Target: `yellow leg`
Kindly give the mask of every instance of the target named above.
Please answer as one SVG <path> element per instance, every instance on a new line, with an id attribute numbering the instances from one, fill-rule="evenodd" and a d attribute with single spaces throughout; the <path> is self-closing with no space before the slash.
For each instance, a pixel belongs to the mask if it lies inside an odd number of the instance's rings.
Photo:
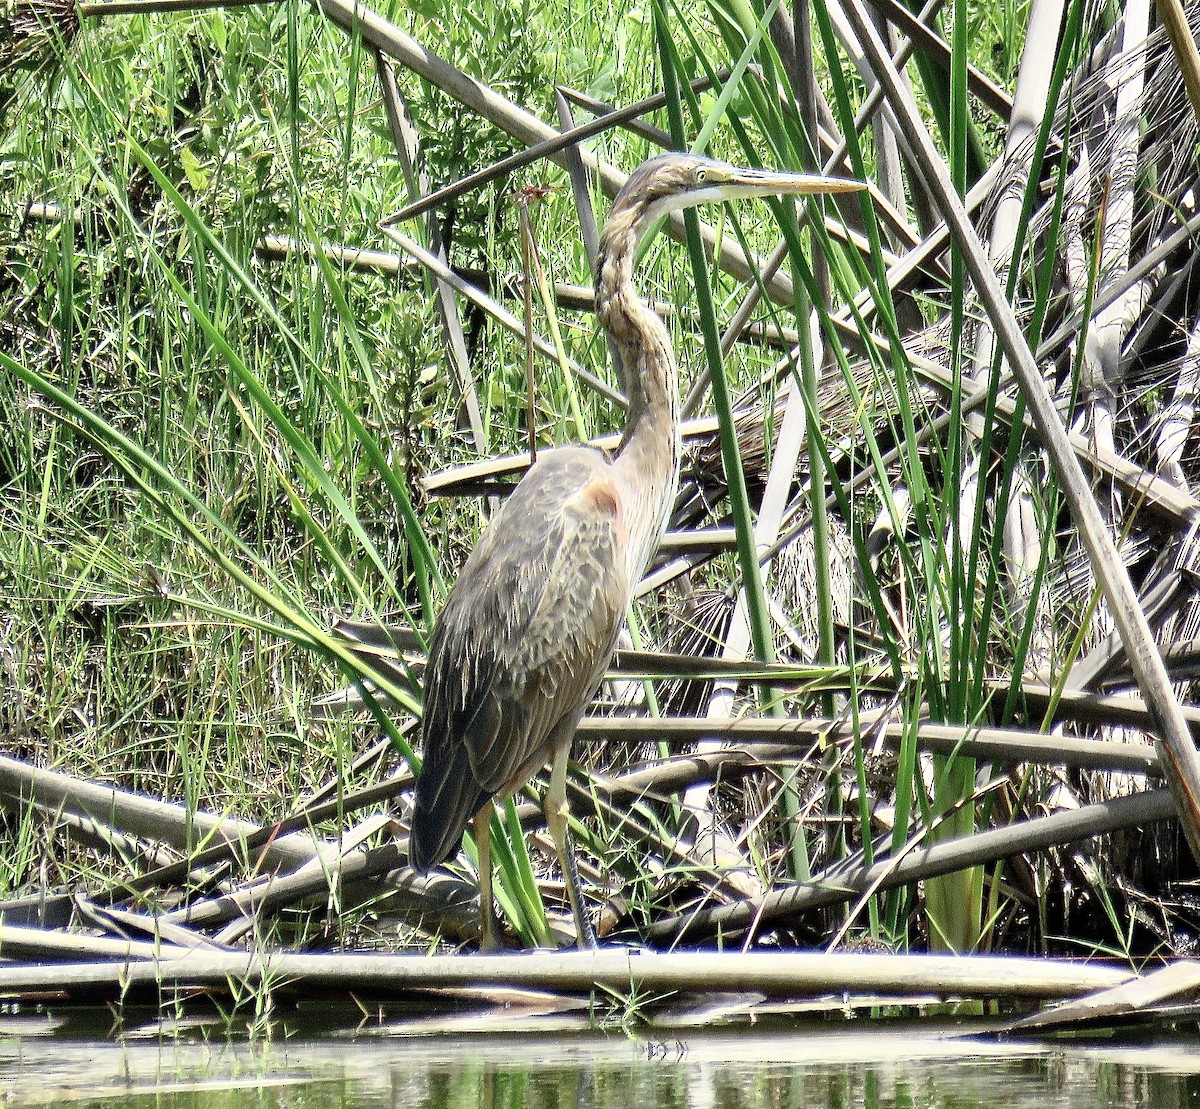
<path id="1" fill-rule="evenodd" d="M 499 950 L 492 892 L 492 875 L 490 861 L 490 829 L 493 812 L 493 805 L 490 801 L 474 816 L 473 831 L 477 851 L 480 894 L 481 934 L 480 950 L 487 952 Z"/>
<path id="2" fill-rule="evenodd" d="M 563 872 L 576 925 L 578 946 L 582 949 L 593 949 L 598 946 L 593 928 L 588 917 L 573 852 L 568 834 L 568 806 L 566 798 L 566 775 L 570 743 L 561 746 L 555 753 L 550 782 L 544 801 L 544 811 L 548 828 L 553 839 Z"/>

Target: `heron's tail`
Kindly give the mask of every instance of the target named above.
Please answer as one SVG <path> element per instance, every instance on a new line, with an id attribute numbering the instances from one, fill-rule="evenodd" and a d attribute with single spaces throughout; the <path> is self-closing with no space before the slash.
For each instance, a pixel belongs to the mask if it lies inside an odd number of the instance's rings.
<path id="1" fill-rule="evenodd" d="M 480 787 L 473 774 L 465 749 L 459 746 L 449 758 L 443 761 L 434 754 L 427 757 L 416 785 L 409 840 L 409 863 L 416 871 L 425 872 L 443 862 L 457 850 L 467 824 L 489 799 L 490 793 Z"/>

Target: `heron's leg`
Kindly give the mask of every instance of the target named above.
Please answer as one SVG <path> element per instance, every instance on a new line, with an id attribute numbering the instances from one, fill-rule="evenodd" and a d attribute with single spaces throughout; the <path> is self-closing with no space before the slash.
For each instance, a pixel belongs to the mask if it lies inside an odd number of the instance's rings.
<path id="1" fill-rule="evenodd" d="M 587 913 L 573 851 L 568 832 L 568 806 L 566 798 L 566 774 L 570 746 L 569 742 L 559 746 L 555 752 L 550 782 L 544 801 L 544 812 L 562 867 L 576 925 L 578 946 L 582 949 L 596 948 L 598 944 Z"/>
<path id="2" fill-rule="evenodd" d="M 480 951 L 495 951 L 499 949 L 492 893 L 492 874 L 490 860 L 490 830 L 493 813 L 493 805 L 490 799 L 474 816 L 473 831 L 477 852 L 480 895 L 481 933 Z"/>

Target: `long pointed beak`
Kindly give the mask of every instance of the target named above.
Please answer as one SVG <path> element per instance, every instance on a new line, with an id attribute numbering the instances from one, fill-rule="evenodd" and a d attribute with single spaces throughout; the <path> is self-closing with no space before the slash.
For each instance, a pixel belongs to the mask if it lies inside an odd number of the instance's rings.
<path id="1" fill-rule="evenodd" d="M 859 191 L 866 188 L 865 184 L 856 180 L 818 175 L 751 169 L 738 169 L 725 181 L 716 186 L 725 198 L 751 197 L 788 194 L 793 195 L 832 194 Z"/>

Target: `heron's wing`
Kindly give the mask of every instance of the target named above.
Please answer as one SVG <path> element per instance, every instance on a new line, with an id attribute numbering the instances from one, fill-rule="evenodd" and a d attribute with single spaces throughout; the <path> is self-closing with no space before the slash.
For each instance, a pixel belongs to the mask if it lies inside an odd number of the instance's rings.
<path id="1" fill-rule="evenodd" d="M 529 472 L 489 527 L 461 573 L 440 616 L 427 666 L 423 728 L 425 765 L 418 785 L 416 822 L 441 832 L 429 851 L 435 862 L 453 849 L 467 821 L 485 800 L 543 762 L 550 733 L 564 717 L 581 712 L 608 662 L 629 596 L 625 531 L 620 498 L 601 456 L 581 449 L 548 455 Z"/>

